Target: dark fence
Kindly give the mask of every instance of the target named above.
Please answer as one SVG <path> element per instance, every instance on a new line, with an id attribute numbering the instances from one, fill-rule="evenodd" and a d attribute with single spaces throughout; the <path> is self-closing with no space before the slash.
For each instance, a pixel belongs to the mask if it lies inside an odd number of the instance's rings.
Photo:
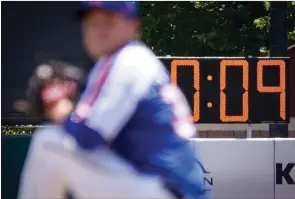
<path id="1" fill-rule="evenodd" d="M 2 140 L 2 146 L 1 148 L 2 152 L 1 156 L 2 160 L 1 171 L 2 176 L 1 177 L 1 189 L 2 191 L 1 198 L 6 199 L 16 199 L 17 195 L 18 187 L 19 183 L 19 179 L 23 165 L 28 149 L 29 144 L 30 142 L 31 136 L 10 136 L 2 135 L 1 142 Z"/>

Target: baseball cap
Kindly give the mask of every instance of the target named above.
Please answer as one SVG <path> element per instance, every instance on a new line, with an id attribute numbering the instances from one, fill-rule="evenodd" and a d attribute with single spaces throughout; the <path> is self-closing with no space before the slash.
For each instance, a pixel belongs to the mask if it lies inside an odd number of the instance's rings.
<path id="1" fill-rule="evenodd" d="M 139 2 L 137 1 L 82 1 L 80 4 L 80 8 L 77 12 L 78 18 L 81 19 L 85 14 L 85 13 L 91 9 L 103 9 L 112 12 L 118 13 L 123 15 L 129 18 L 139 19 Z"/>

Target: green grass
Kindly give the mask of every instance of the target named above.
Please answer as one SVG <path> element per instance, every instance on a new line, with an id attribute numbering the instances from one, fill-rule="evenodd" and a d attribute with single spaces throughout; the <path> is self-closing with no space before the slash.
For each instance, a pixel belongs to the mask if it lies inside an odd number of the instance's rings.
<path id="1" fill-rule="evenodd" d="M 4 135 L 29 135 L 33 134 L 33 133 L 38 126 L 28 125 L 24 126 L 1 126 L 1 134 Z"/>

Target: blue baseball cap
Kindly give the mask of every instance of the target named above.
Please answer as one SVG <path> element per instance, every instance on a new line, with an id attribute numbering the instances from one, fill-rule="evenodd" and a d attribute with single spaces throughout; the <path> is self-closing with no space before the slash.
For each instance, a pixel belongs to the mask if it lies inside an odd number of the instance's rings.
<path id="1" fill-rule="evenodd" d="M 139 2 L 137 1 L 82 1 L 80 4 L 81 9 L 77 12 L 79 19 L 83 18 L 86 12 L 92 9 L 101 9 L 121 14 L 129 18 L 139 19 L 140 18 L 139 9 Z"/>

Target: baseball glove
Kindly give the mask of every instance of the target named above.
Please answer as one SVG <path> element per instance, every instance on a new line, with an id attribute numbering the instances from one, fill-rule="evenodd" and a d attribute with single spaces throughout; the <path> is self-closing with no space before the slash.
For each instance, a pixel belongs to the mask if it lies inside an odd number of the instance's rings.
<path id="1" fill-rule="evenodd" d="M 44 117 L 44 112 L 45 108 L 52 105 L 60 100 L 65 99 L 70 100 L 74 105 L 79 98 L 82 88 L 85 83 L 85 72 L 80 68 L 76 66 L 57 60 L 48 60 L 37 66 L 29 80 L 28 87 L 26 91 L 26 99 L 16 101 L 14 105 L 15 109 L 20 112 L 24 112 L 36 117 Z"/>

